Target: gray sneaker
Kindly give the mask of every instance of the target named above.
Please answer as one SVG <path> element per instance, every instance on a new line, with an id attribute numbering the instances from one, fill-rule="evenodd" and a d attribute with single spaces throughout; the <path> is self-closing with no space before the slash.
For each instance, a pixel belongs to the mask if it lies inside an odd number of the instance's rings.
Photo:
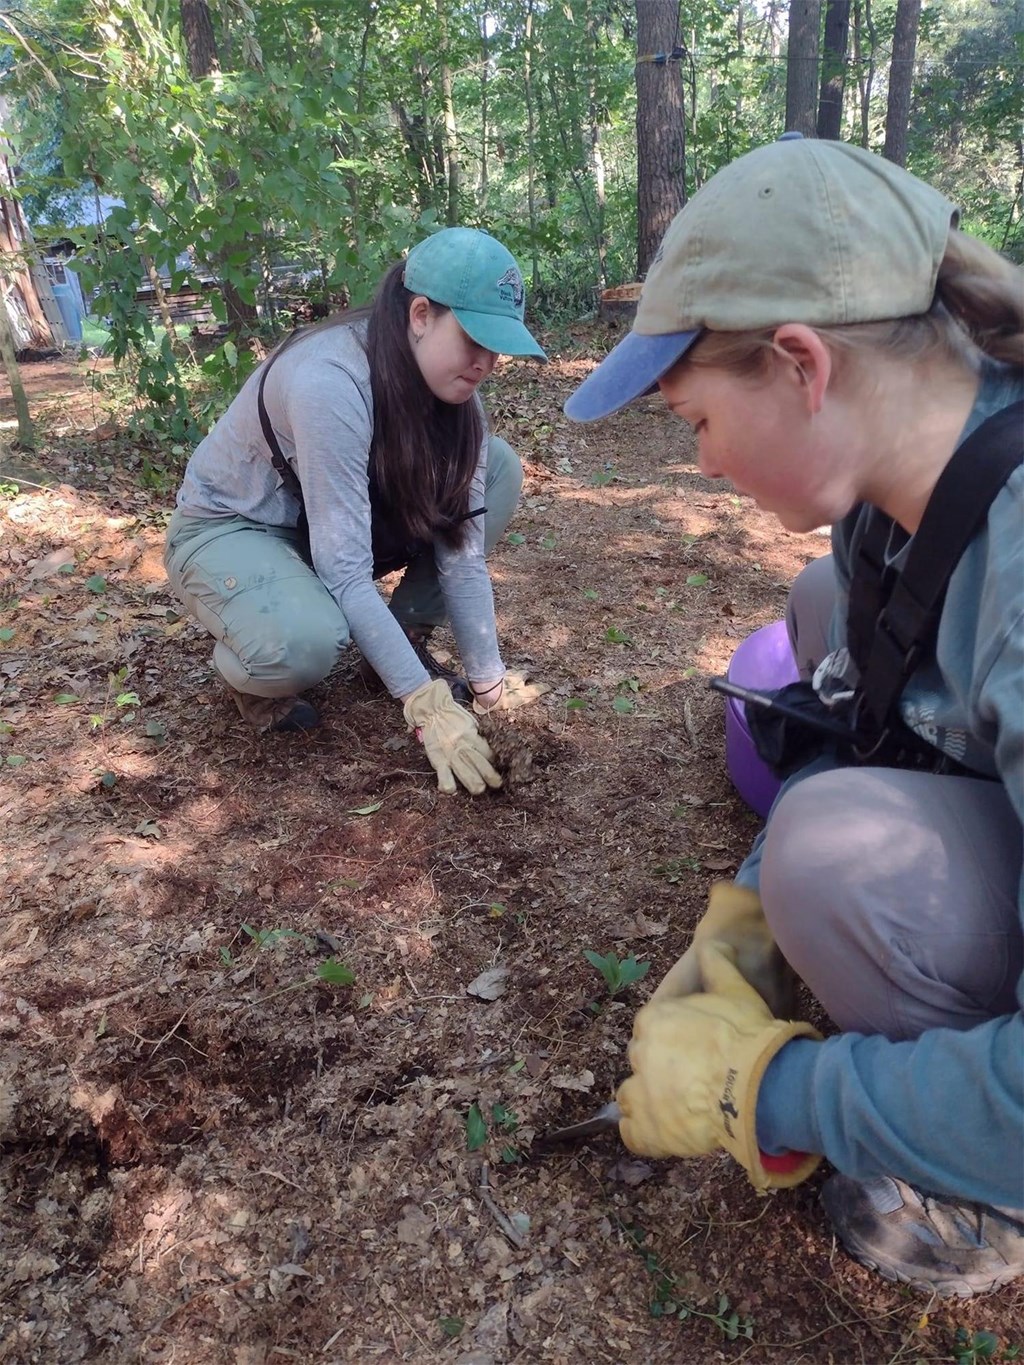
<path id="1" fill-rule="evenodd" d="M 889 1280 L 902 1282 L 926 1292 L 966 1298 L 994 1290 L 1024 1274 L 1024 1210 L 1007 1210 L 929 1194 L 888 1176 L 861 1182 L 836 1173 L 823 1186 L 821 1197 L 838 1239 L 854 1258 Z"/>

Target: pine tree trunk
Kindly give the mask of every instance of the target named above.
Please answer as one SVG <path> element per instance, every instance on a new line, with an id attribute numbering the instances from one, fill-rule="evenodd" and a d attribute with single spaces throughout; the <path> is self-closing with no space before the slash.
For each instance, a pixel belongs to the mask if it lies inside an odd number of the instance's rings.
<path id="1" fill-rule="evenodd" d="M 436 0 L 436 10 L 440 34 L 441 80 L 444 138 L 444 155 L 447 187 L 446 202 L 446 226 L 456 226 L 459 221 L 458 197 L 460 177 L 459 149 L 453 95 L 453 80 L 450 57 L 449 33 L 444 0 Z"/>
<path id="2" fill-rule="evenodd" d="M 908 130 L 917 38 L 922 0 L 897 0 L 897 5 L 888 91 L 885 140 L 883 154 L 885 158 L 902 167 L 906 164 Z"/>
<path id="3" fill-rule="evenodd" d="M 817 136 L 822 139 L 839 140 L 841 136 L 843 108 L 845 89 L 846 61 L 849 38 L 850 16 L 850 0 L 826 0 L 821 77 L 817 122 Z"/>
<path id="4" fill-rule="evenodd" d="M 809 137 L 816 136 L 821 5 L 820 0 L 791 0 L 789 15 L 789 31 L 787 55 L 787 65 L 785 127 Z"/>
<path id="5" fill-rule="evenodd" d="M 647 59 L 659 53 L 670 55 L 676 44 L 679 11 L 677 0 L 636 0 L 638 62 L 636 66 L 638 167 L 637 205 L 638 209 L 637 276 L 642 279 L 646 274 L 668 226 L 686 202 L 686 161 L 685 110 L 679 61 L 667 59 L 662 65 Z"/>

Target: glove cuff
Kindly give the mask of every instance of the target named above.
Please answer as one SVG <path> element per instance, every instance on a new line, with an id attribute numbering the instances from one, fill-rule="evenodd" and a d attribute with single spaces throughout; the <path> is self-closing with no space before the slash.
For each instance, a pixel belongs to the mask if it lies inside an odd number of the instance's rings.
<path id="1" fill-rule="evenodd" d="M 774 1021 L 749 1039 L 737 1052 L 734 1065 L 726 1071 L 717 1107 L 720 1118 L 722 1146 L 743 1166 L 756 1189 L 789 1188 L 800 1183 L 812 1173 L 822 1159 L 821 1155 L 791 1152 L 773 1156 L 759 1151 L 756 1133 L 756 1110 L 760 1083 L 769 1064 L 779 1050 L 795 1037 L 807 1037 L 820 1041 L 821 1034 L 808 1023 Z"/>
<path id="2" fill-rule="evenodd" d="M 447 683 L 441 678 L 424 684 L 410 695 L 404 704 L 403 711 L 407 724 L 414 730 L 422 727 L 439 712 L 458 708 L 453 700 L 451 691 Z"/>

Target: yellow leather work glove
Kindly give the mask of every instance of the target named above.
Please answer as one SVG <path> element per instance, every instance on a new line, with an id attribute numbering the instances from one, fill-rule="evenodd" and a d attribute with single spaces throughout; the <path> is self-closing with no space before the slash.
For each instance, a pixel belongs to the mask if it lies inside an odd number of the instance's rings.
<path id="1" fill-rule="evenodd" d="M 503 781 L 493 765 L 493 753 L 486 741 L 479 733 L 473 716 L 455 702 L 447 683 L 440 679 L 423 685 L 407 698 L 404 708 L 405 718 L 422 742 L 427 756 L 437 775 L 439 791 L 448 794 L 456 792 L 456 779 L 473 795 L 481 794 L 486 786 L 498 789 Z"/>
<path id="2" fill-rule="evenodd" d="M 744 980 L 733 961 L 731 949 L 709 942 L 698 950 L 700 974 L 705 987 L 703 993 L 648 1002 L 637 1014 L 628 1056 L 633 1073 L 619 1088 L 617 1098 L 622 1114 L 619 1132 L 630 1151 L 652 1157 L 704 1155 L 722 1146 L 744 1167 L 757 1190 L 798 1185 L 821 1161 L 820 1155 L 793 1153 L 773 1157 L 759 1152 L 756 1135 L 756 1104 L 761 1078 L 774 1055 L 794 1037 L 821 1038 L 808 1023 L 775 1021 L 759 994 Z"/>
<path id="3" fill-rule="evenodd" d="M 529 682 L 523 672 L 516 670 L 509 670 L 505 674 L 499 689 L 489 689 L 484 697 L 475 697 L 473 701 L 473 711 L 480 716 L 499 711 L 512 711 L 534 703 L 551 689 L 550 684 Z"/>
<path id="4" fill-rule="evenodd" d="M 710 942 L 723 944 L 735 950 L 735 963 L 741 975 L 763 998 L 773 1016 L 782 1019 L 792 1018 L 795 1008 L 796 977 L 773 940 L 757 891 L 721 880 L 712 886 L 707 910 L 697 927 L 690 947 L 670 969 L 652 995 L 650 1002 L 694 994 L 702 989 L 698 960 L 699 947 Z"/>

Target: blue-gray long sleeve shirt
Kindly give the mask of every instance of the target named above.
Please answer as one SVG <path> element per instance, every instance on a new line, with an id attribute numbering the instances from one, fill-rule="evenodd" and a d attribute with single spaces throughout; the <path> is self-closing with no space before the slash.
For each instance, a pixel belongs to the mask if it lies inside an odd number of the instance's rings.
<path id="1" fill-rule="evenodd" d="M 888 1173 L 933 1192 L 1024 1210 L 1024 978 L 1017 987 L 1018 1011 L 963 1031 L 931 1029 L 915 1040 L 894 1042 L 883 1037 L 843 1034 L 818 1042 L 800 1039 L 785 1046 L 767 1069 L 759 1095 L 756 1128 L 762 1149 L 822 1152 L 836 1168 L 859 1180 Z M 933 744 L 1003 784 L 1014 809 L 1024 826 L 1024 471 L 1017 470 L 993 502 L 984 528 L 974 537 L 953 574 L 941 617 L 934 659 L 914 674 L 901 699 L 902 718 Z M 861 529 L 865 509 L 858 509 L 832 532 L 839 595 L 832 630 L 834 646 L 843 643 L 852 548 Z M 1021 398 L 1024 384 L 1002 368 L 988 367 L 964 436 L 992 413 Z M 757 887 L 764 831 L 737 876 L 741 883 Z M 823 759 L 789 779 L 792 784 L 831 763 Z M 1024 884 L 1018 901 L 1024 927 Z"/>

